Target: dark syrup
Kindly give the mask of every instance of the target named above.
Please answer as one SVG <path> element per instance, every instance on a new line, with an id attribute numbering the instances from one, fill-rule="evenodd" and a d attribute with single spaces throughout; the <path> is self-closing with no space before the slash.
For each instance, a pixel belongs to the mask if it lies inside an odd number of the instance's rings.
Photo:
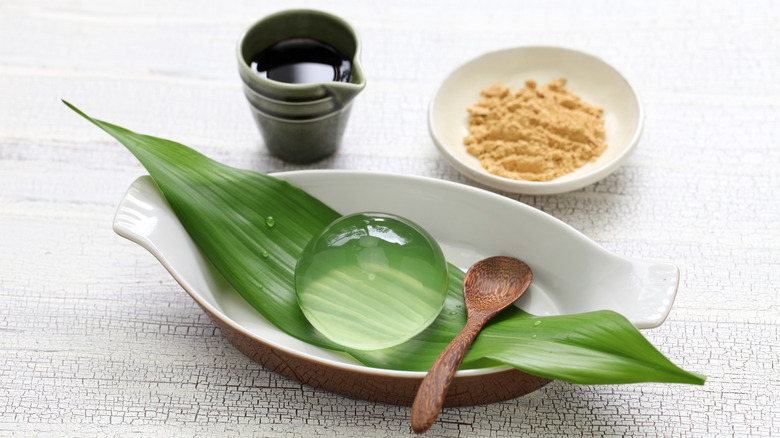
<path id="1" fill-rule="evenodd" d="M 335 47 L 326 43 L 308 38 L 295 38 L 278 42 L 258 53 L 251 60 L 250 65 L 252 69 L 272 80 L 288 83 L 309 83 L 333 81 L 344 82 L 349 82 L 351 74 L 352 64 L 351 59 Z"/>

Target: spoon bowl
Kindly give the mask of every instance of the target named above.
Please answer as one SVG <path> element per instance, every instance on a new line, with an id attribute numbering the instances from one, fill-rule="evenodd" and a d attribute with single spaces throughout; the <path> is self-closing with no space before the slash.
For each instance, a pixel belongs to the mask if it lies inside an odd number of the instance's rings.
<path id="1" fill-rule="evenodd" d="M 494 316 L 512 304 L 523 295 L 530 285 L 533 277 L 532 270 L 523 262 L 512 257 L 498 256 L 481 260 L 470 267 L 466 273 L 463 282 L 463 292 L 467 313 L 467 321 L 461 332 L 455 337 L 434 362 L 421 384 L 412 406 L 411 417 L 412 428 L 417 433 L 425 433 L 435 421 L 443 405 L 447 392 L 455 374 L 471 344 L 483 326 Z"/>
<path id="2" fill-rule="evenodd" d="M 513 257 L 492 257 L 478 262 L 471 266 L 464 277 L 463 286 L 464 301 L 469 314 L 476 311 L 491 313 L 491 317 L 515 302 L 528 288 L 533 276 L 530 268 L 523 262 Z"/>

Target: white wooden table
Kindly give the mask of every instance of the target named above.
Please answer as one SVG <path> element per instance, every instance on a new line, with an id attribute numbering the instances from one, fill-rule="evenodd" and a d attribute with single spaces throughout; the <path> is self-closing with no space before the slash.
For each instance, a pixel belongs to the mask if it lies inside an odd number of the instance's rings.
<path id="1" fill-rule="evenodd" d="M 780 436 L 780 299 L 777 292 L 780 279 L 780 5 L 775 2 L 585 2 L 347 1 L 283 3 L 136 0 L 127 2 L 1 0 L 0 5 L 0 435 L 21 436 L 404 436 L 409 435 L 408 409 L 348 399 L 308 387 L 269 372 L 240 354 L 152 256 L 111 232 L 114 207 L 130 183 L 145 172 L 124 148 L 59 103 L 63 97 L 95 116 L 144 133 L 177 140 L 227 164 L 267 172 L 299 169 L 269 157 L 250 117 L 235 66 L 234 45 L 241 31 L 257 18 L 289 6 L 321 8 L 346 18 L 361 33 L 368 86 L 356 103 L 343 145 L 337 155 L 311 168 L 357 169 L 430 176 L 470 184 L 439 157 L 426 128 L 426 106 L 440 81 L 457 65 L 486 51 L 521 45 L 559 45 L 594 53 L 625 73 L 643 98 L 648 118 L 637 152 L 612 176 L 583 190 L 556 196 L 510 196 L 562 219 L 612 251 L 625 256 L 669 260 L 679 265 L 682 276 L 676 303 L 665 325 L 643 332 L 670 360 L 710 378 L 703 387 L 657 384 L 588 387 L 556 382 L 528 396 L 494 405 L 445 410 L 430 436 Z"/>

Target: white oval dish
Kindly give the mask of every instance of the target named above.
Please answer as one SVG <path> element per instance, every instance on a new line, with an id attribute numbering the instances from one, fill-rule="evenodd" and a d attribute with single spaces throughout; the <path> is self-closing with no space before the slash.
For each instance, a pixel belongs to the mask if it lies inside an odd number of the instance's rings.
<path id="1" fill-rule="evenodd" d="M 465 175 L 489 187 L 510 192 L 536 195 L 561 193 L 578 189 L 604 178 L 617 169 L 631 153 L 638 142 L 643 126 L 643 109 L 637 94 L 629 83 L 616 69 L 597 57 L 578 51 L 557 47 L 538 46 L 513 48 L 487 53 L 460 66 L 447 77 L 435 94 L 430 104 L 428 118 L 429 131 L 437 148 L 453 167 Z M 585 165 L 571 173 L 547 182 L 519 181 L 490 174 L 482 167 L 477 158 L 467 152 L 462 140 L 468 133 L 468 114 L 466 109 L 477 102 L 482 89 L 497 83 L 507 85 L 515 89 L 523 87 L 527 79 L 535 79 L 540 86 L 560 77 L 567 78 L 566 88 L 578 94 L 587 102 L 604 108 L 607 150 L 594 162 Z"/>
<path id="2" fill-rule="evenodd" d="M 406 217 L 426 229 L 439 243 L 448 261 L 465 270 L 477 260 L 496 255 L 507 255 L 523 259 L 534 271 L 534 279 L 529 291 L 516 304 L 532 314 L 549 315 L 611 309 L 623 314 L 639 329 L 661 325 L 670 310 L 676 294 L 679 272 L 675 265 L 626 259 L 610 253 L 571 227 L 547 214 L 521 203 L 493 193 L 457 183 L 421 177 L 351 171 L 325 171 L 288 172 L 274 175 L 304 189 L 344 215 L 364 211 L 383 211 Z M 118 206 L 113 225 L 116 233 L 144 247 L 155 256 L 191 296 L 212 316 L 224 333 L 241 351 L 270 368 L 302 382 L 354 397 L 395 404 L 410 404 L 424 372 L 399 371 L 366 367 L 345 355 L 306 344 L 278 330 L 247 304 L 202 255 L 168 205 L 150 177 L 144 176 L 134 182 Z M 464 384 L 465 391 L 450 391 L 455 398 L 448 405 L 484 404 L 518 396 L 544 385 L 547 380 L 525 375 L 537 380 L 521 388 L 502 392 L 470 393 L 471 388 L 491 388 L 491 378 L 498 389 L 507 388 L 506 373 L 523 373 L 507 367 L 457 371 L 455 384 Z M 321 375 L 331 372 L 337 373 L 330 386 Z M 363 386 L 352 390 L 344 382 Z M 308 367 L 306 373 L 297 367 Z"/>

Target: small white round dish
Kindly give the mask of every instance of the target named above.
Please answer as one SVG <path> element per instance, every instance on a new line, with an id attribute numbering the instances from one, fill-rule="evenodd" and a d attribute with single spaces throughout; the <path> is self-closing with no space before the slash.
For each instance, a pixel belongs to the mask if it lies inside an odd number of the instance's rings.
<path id="1" fill-rule="evenodd" d="M 536 195 L 563 193 L 581 188 L 601 180 L 617 169 L 635 148 L 641 134 L 644 116 L 640 100 L 631 85 L 616 69 L 595 56 L 566 48 L 540 46 L 513 48 L 487 53 L 460 66 L 447 77 L 434 96 L 430 104 L 428 119 L 430 133 L 436 146 L 452 166 L 465 175 L 489 187 L 509 192 Z M 607 150 L 595 161 L 587 164 L 571 173 L 547 182 L 519 181 L 490 174 L 481 165 L 477 158 L 467 153 L 463 140 L 468 133 L 468 114 L 466 109 L 478 101 L 481 90 L 495 84 L 503 84 L 516 89 L 523 87 L 526 80 L 533 79 L 541 86 L 561 76 L 567 79 L 566 88 L 590 103 L 604 108 Z"/>
<path id="2" fill-rule="evenodd" d="M 431 178 L 352 171 L 297 171 L 274 175 L 301 188 L 343 214 L 370 211 L 392 212 L 412 220 L 428 231 L 440 245 L 448 261 L 464 270 L 477 261 L 493 255 L 507 255 L 523 259 L 533 269 L 534 279 L 529 291 L 515 304 L 530 313 L 542 316 L 610 309 L 623 314 L 639 329 L 659 326 L 669 314 L 677 291 L 679 271 L 673 264 L 629 259 L 611 253 L 566 224 L 545 213 L 503 196 L 465 185 Z M 306 384 L 355 398 L 397 405 L 411 405 L 425 372 L 392 370 L 367 367 L 344 354 L 319 348 L 296 339 L 276 328 L 243 300 L 200 252 L 150 177 L 144 176 L 134 182 L 118 206 L 113 225 L 115 232 L 149 250 L 213 319 L 224 335 L 240 350 L 267 368 Z M 549 381 L 506 366 L 459 370 L 447 395 L 447 406 L 487 404 L 516 397 L 538 389 Z"/>

